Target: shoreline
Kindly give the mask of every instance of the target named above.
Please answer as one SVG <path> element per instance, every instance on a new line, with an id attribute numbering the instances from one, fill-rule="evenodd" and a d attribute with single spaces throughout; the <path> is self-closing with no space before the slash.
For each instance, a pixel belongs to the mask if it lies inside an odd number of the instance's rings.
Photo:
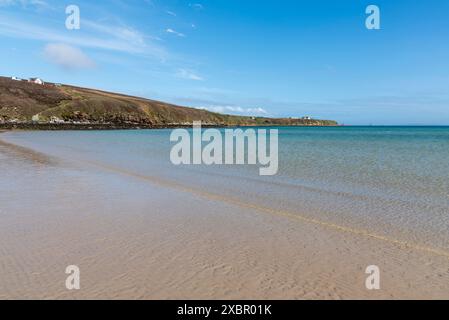
<path id="1" fill-rule="evenodd" d="M 77 131 L 100 130 L 104 131 L 111 130 L 128 130 L 151 129 L 158 129 L 181 128 L 185 128 L 189 126 L 156 126 L 144 125 L 122 124 L 53 124 L 47 123 L 41 124 L 21 123 L 19 124 L 0 124 L 0 132 L 15 131 Z"/>
<path id="2" fill-rule="evenodd" d="M 0 133 L 11 131 L 87 131 L 98 130 L 102 131 L 123 130 L 149 130 L 172 129 L 187 129 L 192 128 L 192 125 L 149 125 L 127 124 L 51 124 L 49 123 L 41 124 L 20 123 L 22 124 L 0 124 Z M 312 127 L 316 128 L 319 127 L 341 127 L 338 125 L 330 125 L 326 126 L 322 125 L 278 125 L 274 124 L 264 125 L 219 125 L 202 124 L 202 128 L 243 128 L 266 127 Z"/>

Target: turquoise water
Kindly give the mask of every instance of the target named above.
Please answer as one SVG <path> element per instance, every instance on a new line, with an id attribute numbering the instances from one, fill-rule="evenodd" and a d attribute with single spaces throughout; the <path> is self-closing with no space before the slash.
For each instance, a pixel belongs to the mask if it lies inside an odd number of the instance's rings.
<path id="1" fill-rule="evenodd" d="M 393 234 L 397 238 L 449 248 L 449 127 L 331 127 L 327 128 L 279 128 L 279 173 L 272 177 L 261 177 L 258 173 L 259 166 L 173 166 L 170 161 L 170 130 L 137 131 L 53 132 L 16 132 L 3 135 L 7 141 L 25 146 L 59 158 L 72 166 L 95 166 L 98 170 L 109 169 L 124 170 L 235 199 L 322 220 L 364 229 L 381 234 Z M 178 191 L 173 191 L 174 201 Z"/>

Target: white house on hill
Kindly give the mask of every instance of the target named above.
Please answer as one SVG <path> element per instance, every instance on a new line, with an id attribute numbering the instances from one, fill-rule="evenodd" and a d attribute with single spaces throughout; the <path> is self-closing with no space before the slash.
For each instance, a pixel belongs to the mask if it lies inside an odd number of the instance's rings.
<path id="1" fill-rule="evenodd" d="M 30 78 L 28 82 L 33 83 L 40 85 L 44 85 L 45 83 L 42 79 L 38 78 Z"/>

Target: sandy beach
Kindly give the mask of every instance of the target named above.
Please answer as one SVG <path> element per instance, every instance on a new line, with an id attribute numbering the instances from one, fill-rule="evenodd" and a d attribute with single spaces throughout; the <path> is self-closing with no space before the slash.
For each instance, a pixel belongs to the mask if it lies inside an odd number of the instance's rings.
<path id="1" fill-rule="evenodd" d="M 299 209 L 270 206 L 261 201 L 233 196 L 225 191 L 203 188 L 201 179 L 190 185 L 159 175 L 153 175 L 96 160 L 74 159 L 70 154 L 55 156 L 39 148 L 18 145 L 13 133 L 3 133 L 0 138 L 0 299 L 422 299 L 449 299 L 449 250 L 441 243 L 432 243 L 431 236 L 427 242 L 397 233 L 379 233 L 374 224 L 371 229 L 354 224 L 340 224 L 325 216 L 313 216 Z M 81 269 L 81 291 L 68 291 L 65 287 L 65 267 L 76 264 Z M 381 271 L 381 290 L 367 290 L 365 286 L 365 268 L 370 265 L 378 265 Z"/>

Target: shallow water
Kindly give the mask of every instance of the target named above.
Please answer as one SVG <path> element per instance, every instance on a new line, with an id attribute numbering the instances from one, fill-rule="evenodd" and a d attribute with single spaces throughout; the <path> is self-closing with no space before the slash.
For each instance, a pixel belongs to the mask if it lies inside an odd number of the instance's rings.
<path id="1" fill-rule="evenodd" d="M 328 128 L 280 128 L 279 149 L 279 171 L 276 176 L 262 177 L 258 175 L 258 166 L 173 166 L 170 161 L 170 149 L 173 145 L 169 140 L 170 130 L 135 131 L 59 132 L 16 132 L 3 135 L 7 141 L 31 148 L 56 157 L 74 165 L 83 163 L 155 178 L 234 199 L 353 227 L 365 229 L 384 235 L 394 235 L 402 240 L 412 240 L 449 249 L 449 127 L 332 127 Z"/>
<path id="2" fill-rule="evenodd" d="M 272 177 L 261 177 L 257 166 L 173 166 L 169 160 L 170 149 L 169 130 L 145 131 L 50 132 L 11 132 L 0 135 L 0 156 L 0 298 L 217 298 L 252 299 L 321 298 L 447 298 L 448 287 L 449 227 L 448 182 L 449 128 L 347 127 L 341 128 L 280 128 L 279 174 Z M 376 294 L 364 289 L 365 267 L 373 263 L 381 267 L 385 289 Z M 65 267 L 71 264 L 81 265 L 83 276 L 81 293 L 68 292 L 64 287 Z"/>

